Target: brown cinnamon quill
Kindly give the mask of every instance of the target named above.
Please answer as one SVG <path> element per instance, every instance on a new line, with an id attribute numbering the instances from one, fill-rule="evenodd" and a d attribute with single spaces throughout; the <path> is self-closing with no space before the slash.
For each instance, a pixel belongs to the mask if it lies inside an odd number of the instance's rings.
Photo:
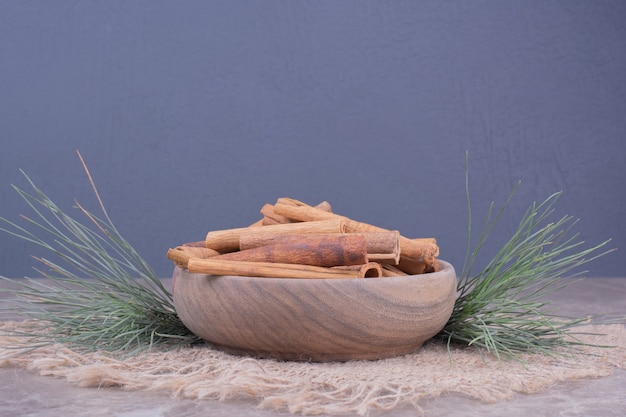
<path id="1" fill-rule="evenodd" d="M 237 261 L 223 260 L 211 258 L 203 259 L 191 258 L 188 263 L 188 272 L 213 275 L 225 275 L 246 276 L 266 278 L 329 279 L 341 279 L 362 278 L 359 271 L 323 267 L 307 265 L 279 263 Z"/>
<path id="2" fill-rule="evenodd" d="M 297 200 L 286 198 L 279 198 L 274 206 L 274 212 L 285 217 L 303 222 L 324 220 L 328 220 L 334 218 L 340 218 L 345 221 L 347 233 L 370 232 L 385 232 L 389 230 L 380 227 L 361 222 L 355 221 L 347 217 L 317 209 Z M 416 259 L 423 259 L 427 266 L 433 266 L 435 257 L 439 254 L 439 249 L 434 239 L 410 239 L 400 235 L 400 243 L 401 253 L 408 257 Z"/>
<path id="3" fill-rule="evenodd" d="M 345 232 L 345 221 L 340 218 L 328 219 L 329 220 L 280 224 L 257 227 L 249 227 L 228 229 L 208 232 L 206 236 L 205 243 L 205 247 L 218 251 L 222 253 L 235 251 L 239 249 L 239 240 L 242 233 L 247 232 L 255 234 L 270 233 L 297 234 L 326 233 L 341 233 Z"/>
<path id="4" fill-rule="evenodd" d="M 284 263 L 310 265 L 329 267 L 341 265 L 360 265 L 368 262 L 365 238 L 361 235 L 331 234 L 313 234 L 294 236 L 285 235 L 285 239 L 275 239 L 274 243 L 250 248 L 217 256 L 216 259 L 225 260 Z M 240 239 L 244 239 L 243 233 Z"/>

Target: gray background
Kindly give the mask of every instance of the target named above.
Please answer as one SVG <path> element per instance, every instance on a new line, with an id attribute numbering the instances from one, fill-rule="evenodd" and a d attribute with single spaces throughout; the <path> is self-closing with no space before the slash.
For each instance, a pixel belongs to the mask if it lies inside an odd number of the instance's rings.
<path id="1" fill-rule="evenodd" d="M 462 268 L 467 232 L 465 193 L 465 154 L 468 150 L 473 215 L 478 229 L 491 199 L 500 206 L 517 180 L 523 182 L 491 241 L 484 250 L 484 262 L 511 233 L 528 205 L 562 189 L 557 215 L 570 214 L 581 219 L 576 228 L 589 246 L 612 237 L 611 247 L 626 247 L 625 205 L 626 101 L 626 1 L 287 2 L 93 1 L 4 1 L 0 2 L 0 216 L 15 220 L 28 210 L 9 185 L 28 186 L 17 169 L 21 168 L 64 209 L 71 210 L 74 198 L 97 210 L 75 151 L 81 150 L 116 226 L 163 277 L 173 268 L 164 255 L 168 247 L 204 238 L 206 231 L 247 225 L 258 219 L 260 206 L 285 195 L 313 204 L 327 199 L 340 214 L 400 231 L 410 237 L 435 236 L 440 243 L 441 257 Z M 37 249 L 2 232 L 0 236 L 0 276 L 35 276 L 29 255 Z M 625 276 L 626 260 L 621 250 L 587 266 L 593 276 Z"/>

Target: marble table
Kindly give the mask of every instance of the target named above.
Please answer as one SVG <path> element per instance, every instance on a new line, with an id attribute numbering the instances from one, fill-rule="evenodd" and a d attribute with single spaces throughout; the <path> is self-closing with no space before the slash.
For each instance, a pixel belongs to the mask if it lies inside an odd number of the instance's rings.
<path id="1" fill-rule="evenodd" d="M 0 416 L 35 416 L 40 417 L 63 416 L 114 416 L 125 417 L 206 416 L 219 417 L 254 416 L 263 417 L 290 415 L 271 411 L 257 409 L 255 403 L 242 401 L 215 402 L 211 401 L 176 400 L 162 394 L 146 392 L 129 392 L 113 388 L 78 388 L 58 379 L 40 376 L 25 370 L 14 368 L 0 368 Z M 618 370 L 612 375 L 604 378 L 579 380 L 557 384 L 542 392 L 530 395 L 519 395 L 508 401 L 491 404 L 486 404 L 456 395 L 447 395 L 421 403 L 425 416 L 482 416 L 533 417 L 546 416 L 586 416 L 601 417 L 626 416 L 626 370 Z M 605 313 L 612 317 L 626 317 L 626 278 L 588 278 L 571 285 L 553 295 L 552 301 L 563 315 L 585 316 Z M 403 407 L 388 413 L 371 413 L 371 415 L 398 416 L 415 416 L 420 414 L 415 408 Z M 10 320 L 16 318 L 9 312 L 2 312 L 0 320 Z M 6 306 L 7 293 L 0 293 L 0 308 Z M 7 288 L 11 285 L 0 281 L 0 287 Z"/>

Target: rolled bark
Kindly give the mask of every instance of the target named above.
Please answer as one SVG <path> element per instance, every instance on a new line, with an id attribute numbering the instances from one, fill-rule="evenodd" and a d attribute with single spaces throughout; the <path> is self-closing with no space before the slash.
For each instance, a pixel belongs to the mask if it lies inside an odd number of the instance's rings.
<path id="1" fill-rule="evenodd" d="M 368 262 L 365 238 L 361 235 L 329 234 L 312 234 L 297 236 L 289 235 L 283 240 L 276 239 L 275 243 L 220 255 L 215 259 L 255 262 L 267 262 L 311 265 L 327 267 L 342 265 L 360 265 Z M 241 239 L 245 238 L 242 233 Z"/>
<path id="2" fill-rule="evenodd" d="M 316 205 L 315 208 L 331 213 L 332 211 L 332 207 L 328 201 L 323 201 Z"/>
<path id="3" fill-rule="evenodd" d="M 341 215 L 326 212 L 307 205 L 299 201 L 288 198 L 279 198 L 274 206 L 274 212 L 285 217 L 303 222 L 314 221 L 327 220 L 335 218 L 340 218 L 344 220 L 346 225 L 346 233 L 377 232 L 385 232 L 389 230 L 365 223 L 356 221 Z M 430 266 L 434 266 L 434 259 L 439 253 L 438 247 L 434 239 L 410 239 L 400 235 L 400 246 L 402 255 L 415 259 L 422 258 Z"/>
<path id="4" fill-rule="evenodd" d="M 343 216 L 337 214 L 313 207 L 297 200 L 289 198 L 279 198 L 274 205 L 274 213 L 293 220 L 304 222 L 341 218 L 348 219 Z"/>
<path id="5" fill-rule="evenodd" d="M 382 277 L 386 277 L 407 276 L 408 274 L 397 267 L 393 265 L 386 264 L 381 265 L 382 273 Z"/>
<path id="6" fill-rule="evenodd" d="M 235 251 L 239 249 L 239 238 L 243 232 L 258 233 L 270 233 L 299 234 L 322 233 L 341 233 L 345 232 L 345 222 L 339 218 L 322 221 L 316 221 L 292 223 L 271 225 L 259 227 L 249 227 L 228 229 L 208 232 L 206 236 L 205 243 L 205 247 L 218 251 L 222 253 Z"/>
<path id="7" fill-rule="evenodd" d="M 383 272 L 380 264 L 376 262 L 369 262 L 362 265 L 340 266 L 333 267 L 332 269 L 345 270 L 358 271 L 359 277 L 362 278 L 378 278 L 383 276 Z"/>
<path id="8" fill-rule="evenodd" d="M 427 269 L 427 265 L 422 258 L 412 258 L 407 256 L 401 255 L 400 257 L 400 261 L 397 267 L 402 271 L 409 275 L 416 275 L 425 273 Z"/>
<path id="9" fill-rule="evenodd" d="M 343 234 L 343 236 L 362 236 L 365 241 L 367 254 L 369 261 L 398 264 L 400 256 L 399 231 L 388 231 L 386 232 L 350 233 Z M 332 241 L 337 239 L 336 235 L 313 234 L 299 235 L 288 235 L 281 233 L 257 233 L 245 231 L 240 234 L 240 250 L 245 250 L 262 246 L 271 245 L 278 243 L 303 244 L 312 243 L 324 237 Z"/>
<path id="10" fill-rule="evenodd" d="M 262 225 L 284 224 L 287 223 L 297 222 L 297 220 L 290 219 L 284 216 L 279 215 L 275 213 L 273 205 L 269 204 L 265 204 L 260 211 L 263 217 L 260 221 Z M 324 201 L 315 206 L 315 208 L 328 212 L 332 212 L 332 206 L 326 201 Z"/>
<path id="11" fill-rule="evenodd" d="M 195 242 L 190 242 L 182 244 L 181 246 L 188 247 L 200 247 L 205 248 L 205 241 L 193 241 Z"/>
<path id="12" fill-rule="evenodd" d="M 432 263 L 432 264 L 428 266 L 425 272 L 427 273 L 434 272 L 439 272 L 441 269 L 441 264 L 440 264 L 438 259 L 435 258 Z"/>
<path id="13" fill-rule="evenodd" d="M 362 235 L 365 239 L 368 256 L 369 260 L 374 262 L 385 263 L 398 264 L 401 252 L 400 241 L 400 235 L 399 231 L 387 231 L 383 232 L 375 232 L 353 233 L 346 233 L 346 235 Z"/>
<path id="14" fill-rule="evenodd" d="M 222 260 L 211 258 L 203 259 L 193 258 L 189 260 L 188 267 L 189 272 L 213 275 L 240 276 L 246 276 L 266 278 L 287 278 L 310 279 L 344 279 L 361 278 L 359 271 L 297 264 L 254 262 Z"/>
<path id="15" fill-rule="evenodd" d="M 264 217 L 260 220 L 262 225 L 266 226 L 267 225 L 282 224 L 291 223 L 295 221 L 282 216 L 275 214 L 273 209 L 273 205 L 269 204 L 266 204 L 261 208 L 260 212 Z"/>
<path id="16" fill-rule="evenodd" d="M 214 250 L 202 247 L 194 246 L 188 245 L 190 244 L 186 244 L 174 248 L 170 248 L 167 252 L 167 258 L 171 260 L 178 266 L 183 268 L 187 268 L 189 259 L 194 258 L 198 258 L 202 259 L 220 255 L 220 253 Z"/>

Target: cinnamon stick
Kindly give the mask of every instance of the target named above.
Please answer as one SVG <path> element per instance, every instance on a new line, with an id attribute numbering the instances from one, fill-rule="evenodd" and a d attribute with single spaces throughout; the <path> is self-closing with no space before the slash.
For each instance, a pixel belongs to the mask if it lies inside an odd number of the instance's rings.
<path id="1" fill-rule="evenodd" d="M 345 216 L 315 208 L 300 201 L 290 198 L 279 198 L 273 206 L 274 212 L 285 217 L 293 220 L 306 222 L 309 221 L 313 221 L 333 219 L 340 217 L 341 218 L 347 219 Z"/>
<path id="2" fill-rule="evenodd" d="M 255 247 L 225 254 L 216 257 L 215 259 L 257 262 L 268 262 L 311 265 L 329 267 L 341 265 L 360 265 L 368 262 L 365 238 L 361 235 L 331 234 L 310 234 L 312 235 L 288 236 L 282 240 L 278 239 L 272 244 Z M 242 234 L 240 240 L 240 246 L 244 235 Z"/>
<path id="3" fill-rule="evenodd" d="M 347 233 L 342 236 L 361 236 L 364 238 L 368 259 L 375 262 L 398 264 L 400 256 L 399 231 L 388 231 L 385 232 Z M 301 244 L 306 244 L 313 243 L 322 238 L 327 238 L 331 241 L 336 240 L 338 236 L 319 234 L 295 235 L 287 235 L 283 233 L 252 233 L 248 231 L 241 232 L 239 242 L 241 251 L 261 246 L 270 245 L 278 243 Z"/>
<path id="4" fill-rule="evenodd" d="M 322 233 L 341 233 L 345 232 L 345 222 L 338 218 L 321 221 L 316 221 L 280 224 L 271 225 L 259 227 L 248 227 L 228 229 L 208 232 L 205 241 L 205 246 L 223 253 L 235 251 L 239 249 L 239 238 L 243 232 L 258 233 L 272 233 L 299 234 Z"/>
<path id="5" fill-rule="evenodd" d="M 369 260 L 384 263 L 398 264 L 401 252 L 400 241 L 400 235 L 399 231 L 385 231 L 383 232 L 346 233 L 346 235 L 361 235 L 365 238 L 366 248 Z"/>
<path id="6" fill-rule="evenodd" d="M 174 248 L 170 248 L 167 252 L 167 258 L 171 260 L 178 266 L 183 268 L 187 268 L 189 259 L 194 258 L 206 258 L 214 256 L 220 255 L 220 253 L 211 249 L 195 246 L 189 244 L 185 244 Z"/>
<path id="7" fill-rule="evenodd" d="M 386 277 L 407 276 L 408 274 L 397 267 L 393 265 L 386 264 L 381 265 L 382 273 L 382 277 Z"/>
<path id="8" fill-rule="evenodd" d="M 331 269 L 358 271 L 359 277 L 362 278 L 376 278 L 384 276 L 383 271 L 380 264 L 376 262 L 369 262 L 362 265 L 338 266 L 334 267 Z"/>
<path id="9" fill-rule="evenodd" d="M 188 247 L 200 247 L 204 248 L 205 246 L 205 241 L 193 241 L 195 242 L 190 242 L 182 244 L 181 246 Z"/>
<path id="10" fill-rule="evenodd" d="M 274 212 L 285 217 L 303 222 L 324 220 L 328 220 L 334 218 L 340 218 L 345 221 L 347 233 L 364 232 L 384 232 L 389 230 L 380 227 L 353 220 L 347 217 L 317 209 L 297 200 L 286 198 L 279 198 L 274 206 Z M 427 265 L 432 265 L 435 257 L 439 254 L 439 249 L 434 239 L 410 239 L 400 235 L 400 246 L 402 254 L 412 258 L 423 258 Z"/>
<path id="11" fill-rule="evenodd" d="M 403 255 L 400 256 L 400 261 L 397 267 L 402 271 L 409 275 L 413 275 L 422 274 L 426 272 L 428 266 L 426 262 L 421 258 L 413 258 Z"/>
<path id="12" fill-rule="evenodd" d="M 335 279 L 343 279 L 360 278 L 359 271 L 306 265 L 279 263 L 234 261 L 211 258 L 204 259 L 191 258 L 188 263 L 188 268 L 189 272 L 213 275 L 242 276 L 246 276 L 268 278 L 282 278 Z"/>
<path id="13" fill-rule="evenodd" d="M 262 225 L 282 224 L 295 222 L 298 220 L 293 220 L 281 215 L 276 214 L 274 210 L 274 206 L 270 204 L 265 204 L 260 211 L 263 217 L 260 221 Z M 315 208 L 328 212 L 332 212 L 332 206 L 326 201 L 324 201 L 315 206 Z"/>
<path id="14" fill-rule="evenodd" d="M 260 221 L 263 226 L 267 225 L 280 224 L 291 223 L 295 221 L 282 216 L 275 214 L 273 209 L 273 205 L 269 204 L 266 204 L 261 208 L 260 213 L 264 216 Z"/>

